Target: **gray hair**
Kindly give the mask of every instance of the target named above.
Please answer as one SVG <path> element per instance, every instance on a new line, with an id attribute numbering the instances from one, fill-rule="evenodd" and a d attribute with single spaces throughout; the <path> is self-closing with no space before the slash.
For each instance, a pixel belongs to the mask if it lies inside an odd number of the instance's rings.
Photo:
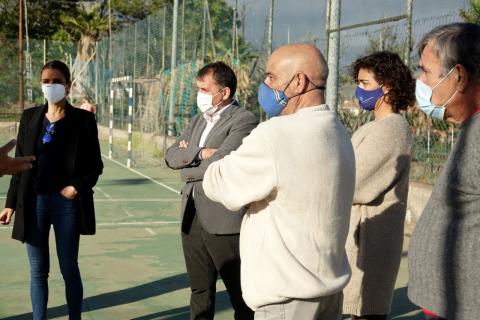
<path id="1" fill-rule="evenodd" d="M 480 25 L 471 23 L 454 23 L 436 27 L 423 37 L 418 46 L 418 51 L 420 56 L 427 45 L 431 42 L 437 56 L 440 60 L 446 73 L 457 64 L 459 64 L 465 67 L 472 80 L 480 81 Z"/>

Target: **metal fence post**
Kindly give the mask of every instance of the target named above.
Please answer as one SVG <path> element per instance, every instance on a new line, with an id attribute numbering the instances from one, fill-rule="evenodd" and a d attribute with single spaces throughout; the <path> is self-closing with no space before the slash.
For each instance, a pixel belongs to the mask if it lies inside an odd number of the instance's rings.
<path id="1" fill-rule="evenodd" d="M 410 55 L 412 44 L 412 20 L 413 4 L 413 0 L 407 0 L 407 27 L 405 48 L 404 59 L 406 65 L 409 66 L 410 64 Z"/>
<path id="2" fill-rule="evenodd" d="M 113 105 L 114 91 L 111 87 L 110 92 L 110 108 L 109 112 L 110 116 L 109 125 L 109 148 L 108 155 L 109 159 L 112 159 L 113 151 L 113 124 L 114 120 L 113 109 Z"/>
<path id="3" fill-rule="evenodd" d="M 338 87 L 339 83 L 338 79 L 339 73 L 339 58 L 340 36 L 340 29 L 339 31 L 340 24 L 341 4 L 341 0 L 331 0 L 330 7 L 330 20 L 328 46 L 328 65 L 330 72 L 327 81 L 326 102 L 333 110 L 337 111 L 338 97 Z"/>
<path id="4" fill-rule="evenodd" d="M 128 150 L 127 167 L 131 169 L 132 153 L 132 129 L 133 123 L 133 90 L 132 85 L 131 83 L 128 89 L 127 88 L 128 94 L 128 135 L 127 152 Z"/>
<path id="5" fill-rule="evenodd" d="M 168 126 L 168 135 L 173 137 L 174 133 L 174 128 L 173 123 L 174 125 L 175 107 L 175 91 L 174 89 L 176 81 L 176 64 L 177 42 L 177 31 L 178 9 L 178 0 L 174 0 L 173 16 L 172 37 L 172 41 L 171 64 L 171 73 L 170 96 L 169 103 Z"/>

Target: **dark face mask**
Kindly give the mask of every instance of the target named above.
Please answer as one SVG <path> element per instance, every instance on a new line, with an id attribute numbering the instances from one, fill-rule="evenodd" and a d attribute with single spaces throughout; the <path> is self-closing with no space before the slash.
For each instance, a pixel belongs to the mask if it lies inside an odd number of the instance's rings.
<path id="1" fill-rule="evenodd" d="M 379 99 L 384 95 L 383 91 L 381 87 L 377 89 L 371 90 L 366 90 L 359 87 L 358 86 L 355 92 L 355 95 L 358 100 L 361 107 L 365 110 L 370 111 L 374 110 L 376 104 Z"/>

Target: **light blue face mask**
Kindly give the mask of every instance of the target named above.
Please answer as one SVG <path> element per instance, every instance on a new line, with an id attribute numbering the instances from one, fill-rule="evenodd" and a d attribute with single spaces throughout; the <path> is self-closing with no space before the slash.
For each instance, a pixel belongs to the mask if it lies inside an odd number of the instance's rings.
<path id="1" fill-rule="evenodd" d="M 416 89 L 415 93 L 417 102 L 421 110 L 428 116 L 433 118 L 442 120 L 444 119 L 445 109 L 447 105 L 455 95 L 457 91 L 441 106 L 434 105 L 431 100 L 433 94 L 433 90 L 449 76 L 454 69 L 453 67 L 450 71 L 431 88 L 420 80 L 418 78 L 416 81 Z"/>

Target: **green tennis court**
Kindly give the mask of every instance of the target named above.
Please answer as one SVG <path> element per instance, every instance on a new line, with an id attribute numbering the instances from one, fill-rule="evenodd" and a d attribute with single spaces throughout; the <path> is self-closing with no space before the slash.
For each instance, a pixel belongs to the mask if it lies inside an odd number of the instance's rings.
<path id="1" fill-rule="evenodd" d="M 121 163 L 104 158 L 105 169 L 95 189 L 97 220 L 97 235 L 81 237 L 80 264 L 84 286 L 84 319 L 189 319 L 189 291 L 179 231 L 179 221 L 180 199 L 177 191 L 181 186 L 178 173 L 161 166 L 129 170 Z M 29 291 L 29 269 L 24 244 L 10 239 L 11 227 L 0 227 L 1 258 L 0 319 L 16 320 L 31 319 Z M 48 313 L 50 319 L 67 319 L 63 282 L 58 266 L 53 239 L 51 235 L 51 262 L 49 306 Z M 404 257 L 397 285 L 392 312 L 393 319 L 421 319 L 416 308 L 406 300 L 406 261 Z M 233 313 L 223 284 L 220 280 L 217 284 L 217 310 L 216 319 L 233 319 Z M 0 197 L 5 198 L 9 177 L 2 177 L 0 181 Z"/>

